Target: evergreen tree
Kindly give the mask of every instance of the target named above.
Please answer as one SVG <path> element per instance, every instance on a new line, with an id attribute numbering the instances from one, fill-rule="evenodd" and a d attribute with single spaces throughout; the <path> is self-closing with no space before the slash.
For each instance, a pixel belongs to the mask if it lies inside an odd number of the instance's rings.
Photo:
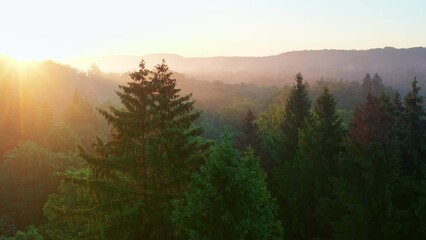
<path id="1" fill-rule="evenodd" d="M 257 123 L 256 122 L 256 117 L 252 110 L 250 108 L 247 112 L 245 117 L 242 122 L 242 132 L 239 137 L 238 135 L 237 142 L 237 148 L 241 151 L 245 151 L 247 147 L 252 147 L 259 156 L 260 152 L 260 146 L 259 127 Z"/>
<path id="2" fill-rule="evenodd" d="M 305 129 L 305 118 L 309 115 L 310 105 L 310 101 L 308 95 L 308 89 L 307 85 L 303 81 L 303 77 L 301 73 L 298 73 L 295 78 L 296 83 L 293 86 L 289 95 L 285 109 L 283 122 L 282 126 L 282 130 L 284 137 L 284 144 L 283 149 L 284 153 L 282 161 L 292 161 L 296 153 L 299 136 L 299 131 Z"/>
<path id="3" fill-rule="evenodd" d="M 293 197 L 287 194 L 293 192 L 287 184 L 293 184 L 299 176 L 295 176 L 295 172 L 293 170 L 295 166 L 295 160 L 298 144 L 300 131 L 305 130 L 305 120 L 309 115 L 310 105 L 310 101 L 308 97 L 308 91 L 307 86 L 303 81 L 302 74 L 298 73 L 295 80 L 296 82 L 293 86 L 288 97 L 281 126 L 281 131 L 280 138 L 275 139 L 274 144 L 281 144 L 275 147 L 278 156 L 278 160 L 275 164 L 270 181 L 271 190 L 276 198 L 277 197 L 280 207 L 281 218 L 285 224 L 289 223 L 288 213 L 283 213 L 289 209 L 290 204 L 289 199 Z M 296 208 L 291 210 L 297 212 Z"/>
<path id="4" fill-rule="evenodd" d="M 329 179 L 336 177 L 337 171 L 337 164 L 334 156 L 342 149 L 342 140 L 344 133 L 341 120 L 336 111 L 336 103 L 333 96 L 330 93 L 327 88 L 324 88 L 316 102 L 311 117 L 306 118 L 306 129 L 301 131 L 299 142 L 299 146 L 296 161 L 293 163 L 285 164 L 282 173 L 282 179 L 280 182 L 283 188 L 279 194 L 280 198 L 281 214 L 286 230 L 286 236 L 290 239 L 307 239 L 320 238 L 325 239 L 331 237 L 331 226 L 321 218 L 320 203 L 324 198 L 332 198 L 332 185 Z"/>
<path id="5" fill-rule="evenodd" d="M 403 115 L 405 120 L 405 136 L 404 140 L 405 146 L 403 153 L 403 168 L 405 173 L 411 176 L 418 177 L 420 176 L 422 167 L 426 162 L 426 114 L 423 105 L 424 98 L 420 94 L 420 87 L 417 86 L 418 82 L 415 77 L 412 83 L 412 88 L 404 99 L 405 110 Z"/>
<path id="6" fill-rule="evenodd" d="M 370 75 L 370 74 L 367 73 L 363 80 L 362 85 L 363 93 L 365 98 L 368 94 L 370 94 L 376 97 L 380 97 L 382 93 L 385 89 L 382 78 L 376 73 L 374 75 L 372 79 Z"/>
<path id="7" fill-rule="evenodd" d="M 282 224 L 277 219 L 277 206 L 267 189 L 265 175 L 259 165 L 259 159 L 255 157 L 252 149 L 248 150 L 245 156 L 240 157 L 238 151 L 232 148 L 232 143 L 228 138 L 224 138 L 219 146 L 212 151 L 204 166 L 194 176 L 188 192 L 183 200 L 176 202 L 178 206 L 173 214 L 177 227 L 177 237 L 183 239 L 250 239 L 282 239 Z"/>
<path id="8" fill-rule="evenodd" d="M 397 234 L 401 227 L 397 220 L 392 202 L 395 188 L 399 180 L 400 171 L 398 142 L 391 130 L 391 124 L 386 115 L 385 109 L 381 106 L 379 99 L 369 94 L 366 103 L 354 112 L 354 122 L 350 129 L 350 137 L 346 145 L 346 150 L 340 157 L 338 168 L 338 178 L 334 180 L 334 184 L 337 203 L 336 208 L 341 210 L 341 216 L 337 221 L 333 221 L 334 239 L 398 239 Z"/>
<path id="9" fill-rule="evenodd" d="M 403 175 L 400 179 L 394 198 L 394 207 L 398 212 L 397 216 L 402 226 L 399 235 L 399 239 L 424 239 L 426 235 L 423 227 L 426 216 L 425 206 L 426 192 L 424 190 L 425 177 L 424 172 L 426 153 L 425 141 L 426 135 L 426 118 L 423 106 L 423 97 L 419 94 L 420 89 L 417 85 L 417 81 L 415 78 L 412 83 L 412 88 L 405 97 L 403 107 L 400 100 L 394 105 L 398 106 L 397 114 L 399 113 L 397 128 L 399 137 L 401 141 L 402 156 L 401 163 L 403 170 Z"/>
<path id="10" fill-rule="evenodd" d="M 415 201 L 415 205 L 413 207 L 415 210 L 415 216 L 411 215 L 409 221 L 409 222 L 413 224 L 410 226 L 414 227 L 408 230 L 412 230 L 407 237 L 411 239 L 426 239 L 426 227 L 424 223 L 426 222 L 426 177 L 422 177 L 424 178 L 420 181 L 417 189 L 419 192 L 419 196 L 417 201 Z M 426 168 L 424 168 L 423 175 L 424 176 L 426 175 Z"/>
<path id="11" fill-rule="evenodd" d="M 129 75 L 133 81 L 124 86 L 120 86 L 121 90 L 117 92 L 124 108 L 120 109 L 111 107 L 110 111 L 100 110 L 100 112 L 113 127 L 112 140 L 106 143 L 98 139 L 96 146 L 97 155 L 93 155 L 81 150 L 81 157 L 86 161 L 88 174 L 83 178 L 72 176 L 67 180 L 71 183 L 76 183 L 83 189 L 81 199 L 89 199 L 90 204 L 72 208 L 58 205 L 67 196 L 55 196 L 57 201 L 49 201 L 45 208 L 51 217 L 51 237 L 55 239 L 61 234 L 76 234 L 72 237 L 104 239 L 172 239 L 173 227 L 171 221 L 172 201 L 180 197 L 187 188 L 192 173 L 200 166 L 203 155 L 208 145 L 200 140 L 201 128 L 192 128 L 192 123 L 198 118 L 200 113 L 192 111 L 194 102 L 190 101 L 191 95 L 181 96 L 176 88 L 176 80 L 172 78 L 165 61 L 155 67 L 155 71 L 146 70 L 143 60 L 140 65 L 140 70 Z M 68 226 L 74 224 L 77 218 L 81 226 L 67 229 L 86 229 L 79 233 L 60 232 L 54 220 L 66 210 L 71 216 L 67 221 Z"/>
<path id="12" fill-rule="evenodd" d="M 362 81 L 362 85 L 361 85 L 364 98 L 365 99 L 368 94 L 371 93 L 372 78 L 371 77 L 369 73 L 368 72 Z"/>
<path id="13" fill-rule="evenodd" d="M 375 96 L 379 97 L 385 89 L 382 78 L 376 73 L 375 73 L 371 82 L 371 85 L 370 90 L 372 95 Z"/>

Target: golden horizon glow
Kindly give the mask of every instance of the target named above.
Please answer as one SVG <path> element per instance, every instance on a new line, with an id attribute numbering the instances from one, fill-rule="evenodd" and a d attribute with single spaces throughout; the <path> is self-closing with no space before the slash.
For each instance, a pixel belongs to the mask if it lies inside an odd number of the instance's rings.
<path id="1" fill-rule="evenodd" d="M 0 27 L 2 34 L 0 41 L 0 52 L 19 60 L 40 61 L 48 59 L 59 60 L 82 56 L 127 55 L 142 55 L 154 53 L 172 53 L 187 57 L 232 56 L 262 56 L 279 54 L 286 51 L 332 49 L 360 49 L 381 48 L 387 46 L 402 48 L 424 46 L 426 42 L 426 15 L 422 12 L 426 7 L 426 1 L 363 0 L 355 1 L 344 1 L 332 0 L 328 1 L 310 0 L 305 1 L 267 0 L 249 1 L 237 0 L 199 1 L 191 0 L 173 1 L 169 0 L 157 1 L 102 1 L 98 0 L 88 1 L 79 0 L 69 1 L 39 0 L 41 1 L 18 0 L 0 2 Z"/>

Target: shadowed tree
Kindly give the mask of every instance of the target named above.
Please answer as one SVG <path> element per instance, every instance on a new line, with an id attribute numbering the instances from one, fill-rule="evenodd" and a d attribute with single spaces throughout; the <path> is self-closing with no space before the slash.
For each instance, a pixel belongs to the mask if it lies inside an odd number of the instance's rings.
<path id="1" fill-rule="evenodd" d="M 333 96 L 330 93 L 327 88 L 324 88 L 316 102 L 314 108 L 310 117 L 306 118 L 306 128 L 300 132 L 297 156 L 294 162 L 285 163 L 280 171 L 278 181 L 281 186 L 278 188 L 277 197 L 279 198 L 281 217 L 286 228 L 286 237 L 289 239 L 310 239 L 319 238 L 323 239 L 330 238 L 332 231 L 330 225 L 321 216 L 320 202 L 324 198 L 332 198 L 332 186 L 330 179 L 337 176 L 337 162 L 335 157 L 343 147 L 342 140 L 344 133 L 341 120 L 336 111 L 336 103 Z"/>
<path id="2" fill-rule="evenodd" d="M 284 113 L 284 117 L 282 127 L 282 132 L 284 136 L 284 142 L 283 151 L 284 151 L 282 159 L 283 162 L 288 161 L 292 161 L 295 156 L 297 148 L 299 137 L 299 131 L 305 129 L 305 118 L 309 115 L 310 105 L 310 101 L 308 95 L 308 89 L 307 85 L 303 81 L 303 77 L 301 73 L 297 73 L 295 79 L 296 83 L 292 87 L 290 94 L 288 98 Z"/>
<path id="3" fill-rule="evenodd" d="M 395 188 L 399 180 L 400 172 L 400 161 L 399 142 L 392 130 L 392 119 L 388 118 L 386 110 L 377 98 L 369 93 L 366 103 L 354 112 L 354 121 L 349 131 L 350 136 L 346 144 L 346 151 L 339 157 L 338 176 L 334 181 L 336 201 L 335 209 L 341 209 L 341 217 L 332 221 L 335 239 L 399 239 L 397 234 L 401 227 L 396 217 L 392 202 Z"/>
<path id="4" fill-rule="evenodd" d="M 237 148 L 241 151 L 245 151 L 247 147 L 251 147 L 255 150 L 256 154 L 260 154 L 260 146 L 259 127 L 257 123 L 256 122 L 256 117 L 252 110 L 250 108 L 246 113 L 245 117 L 242 122 L 242 130 L 240 136 L 238 136 L 236 144 Z"/>
<path id="5" fill-rule="evenodd" d="M 245 156 L 240 157 L 238 151 L 233 148 L 230 139 L 225 137 L 220 144 L 211 153 L 204 166 L 194 176 L 188 192 L 182 200 L 178 202 L 174 215 L 177 228 L 177 237 L 181 239 L 263 239 L 282 239 L 282 229 L 281 224 L 277 217 L 277 206 L 267 189 L 265 180 L 266 176 L 259 166 L 259 159 L 254 156 L 253 150 L 249 148 Z"/>
<path id="6" fill-rule="evenodd" d="M 111 107 L 110 111 L 100 110 L 100 112 L 113 127 L 111 140 L 105 144 L 99 138 L 96 147 L 97 154 L 93 155 L 81 150 L 81 155 L 87 166 L 87 173 L 84 177 L 69 176 L 68 180 L 70 184 L 77 184 L 81 194 L 80 199 L 88 199 L 89 205 L 81 205 L 77 207 L 60 205 L 67 196 L 55 195 L 45 208 L 50 221 L 50 234 L 53 240 L 64 234 L 70 237 L 105 239 L 172 239 L 173 229 L 171 218 L 173 200 L 180 197 L 187 188 L 191 175 L 201 165 L 203 156 L 208 145 L 200 139 L 201 129 L 192 127 L 193 122 L 198 118 L 200 113 L 193 111 L 193 102 L 190 95 L 179 96 L 180 89 L 176 89 L 176 80 L 172 78 L 165 61 L 155 67 L 154 71 L 147 70 L 142 60 L 139 71 L 129 74 L 133 81 L 124 86 L 120 86 L 121 91 L 116 91 L 123 105 L 121 109 Z M 65 221 L 60 218 L 66 210 L 69 217 Z M 68 232 L 61 231 L 58 226 L 67 225 Z M 77 221 L 79 225 L 72 227 Z"/>

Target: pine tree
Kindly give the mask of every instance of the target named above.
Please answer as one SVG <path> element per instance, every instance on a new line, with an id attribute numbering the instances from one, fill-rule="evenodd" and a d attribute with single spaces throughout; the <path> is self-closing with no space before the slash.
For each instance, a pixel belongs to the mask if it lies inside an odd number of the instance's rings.
<path id="1" fill-rule="evenodd" d="M 263 239 L 282 239 L 282 229 L 281 224 L 277 218 L 277 206 L 267 189 L 265 180 L 266 176 L 259 166 L 259 159 L 255 157 L 252 149 L 248 150 L 244 157 L 240 157 L 238 152 L 232 146 L 230 139 L 225 137 L 220 144 L 211 153 L 204 166 L 194 176 L 188 192 L 183 199 L 175 204 L 179 205 L 173 215 L 177 226 L 177 237 L 181 239 Z"/>
<path id="2" fill-rule="evenodd" d="M 284 144 L 283 149 L 284 153 L 283 157 L 283 161 L 292 161 L 296 153 L 299 136 L 299 131 L 305 129 L 305 118 L 309 115 L 310 105 L 310 101 L 308 95 L 308 90 L 307 86 L 303 81 L 303 77 L 301 73 L 298 73 L 295 78 L 296 82 L 293 86 L 289 95 L 285 109 L 284 118 L 282 127 L 282 131 L 284 136 Z"/>
<path id="3" fill-rule="evenodd" d="M 82 199 L 90 199 L 90 204 L 76 209 L 66 209 L 75 217 L 68 220 L 69 226 L 78 218 L 86 232 L 79 232 L 79 237 L 106 239 L 172 239 L 173 227 L 171 221 L 172 201 L 180 197 L 187 188 L 191 175 L 200 165 L 208 144 L 200 140 L 201 128 L 192 128 L 192 123 L 198 118 L 200 113 L 192 111 L 194 102 L 190 101 L 191 95 L 179 96 L 180 89 L 176 89 L 176 80 L 172 78 L 165 61 L 155 67 L 155 71 L 146 70 L 143 60 L 140 65 L 140 70 L 130 74 L 133 81 L 124 86 L 120 86 L 121 91 L 116 91 L 122 102 L 123 108 L 119 109 L 111 107 L 110 111 L 100 110 L 100 112 L 113 127 L 112 138 L 109 142 L 105 143 L 98 139 L 96 146 L 97 154 L 93 155 L 81 150 L 81 156 L 87 163 L 88 176 L 81 178 L 70 176 L 68 181 L 77 184 L 84 189 Z M 54 222 L 61 213 L 54 204 L 62 201 L 56 195 L 57 201 L 53 201 L 45 208 L 51 217 L 53 227 L 59 225 Z M 50 229 L 57 234 L 58 229 Z"/>

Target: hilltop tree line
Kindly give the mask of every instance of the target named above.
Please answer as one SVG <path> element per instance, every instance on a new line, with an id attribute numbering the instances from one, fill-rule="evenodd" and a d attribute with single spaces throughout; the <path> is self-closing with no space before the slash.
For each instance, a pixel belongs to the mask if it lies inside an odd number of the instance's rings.
<path id="1" fill-rule="evenodd" d="M 361 84 L 350 83 L 352 87 L 342 88 L 346 83 L 319 81 L 316 88 L 312 88 L 305 82 L 301 73 L 297 73 L 293 86 L 287 86 L 263 103 L 244 103 L 246 113 L 237 120 L 232 114 L 218 121 L 214 114 L 225 110 L 204 114 L 197 110 L 192 95 L 181 92 L 170 70 L 164 61 L 151 70 L 141 61 L 139 70 L 130 74 L 131 80 L 116 91 L 121 105 L 95 109 L 77 93 L 63 114 L 64 124 L 54 123 L 48 103 L 36 114 L 40 120 L 32 132 L 8 122 L 10 129 L 2 128 L 0 143 L 7 142 L 0 163 L 0 239 L 260 239 L 424 239 L 426 235 L 426 177 L 426 117 L 417 79 L 412 80 L 411 89 L 403 98 L 397 91 L 385 86 L 379 75 L 366 75 Z M 217 126 L 228 122 L 229 127 Z M 203 132 L 203 125 L 210 133 Z M 8 111 L 1 109 L 3 116 Z"/>

